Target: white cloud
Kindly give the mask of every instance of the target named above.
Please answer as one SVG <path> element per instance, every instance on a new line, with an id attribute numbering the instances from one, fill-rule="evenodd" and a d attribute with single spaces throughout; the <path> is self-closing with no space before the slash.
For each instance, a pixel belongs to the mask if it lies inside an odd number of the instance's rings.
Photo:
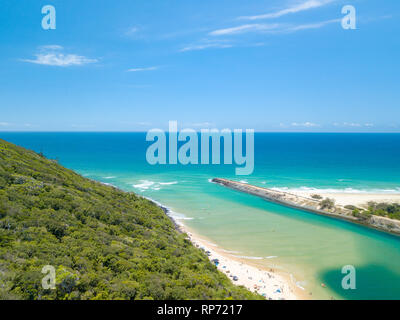
<path id="1" fill-rule="evenodd" d="M 332 125 L 339 127 L 374 127 L 374 124 L 372 123 L 368 123 L 362 124 L 353 122 L 349 122 L 337 123 L 337 122 Z"/>
<path id="2" fill-rule="evenodd" d="M 225 44 L 198 44 L 196 45 L 190 45 L 180 50 L 181 52 L 190 51 L 202 50 L 212 48 L 231 48 L 232 46 L 233 45 Z"/>
<path id="3" fill-rule="evenodd" d="M 250 32 L 257 32 L 271 30 L 278 28 L 281 25 L 277 24 L 246 24 L 240 26 L 222 29 L 220 29 L 210 32 L 209 35 L 214 36 L 229 35 L 236 34 L 240 34 Z"/>
<path id="4" fill-rule="evenodd" d="M 40 46 L 39 49 L 42 50 L 46 51 L 49 50 L 63 50 L 63 47 L 59 45 L 42 45 L 44 46 Z"/>
<path id="5" fill-rule="evenodd" d="M 129 72 L 138 72 L 149 71 L 153 71 L 158 69 L 160 68 L 156 66 L 152 66 L 152 67 L 133 68 L 126 70 Z"/>
<path id="6" fill-rule="evenodd" d="M 216 30 L 209 33 L 209 35 L 214 36 L 218 36 L 223 35 L 225 36 L 230 35 L 234 35 L 253 32 L 257 32 L 273 34 L 286 33 L 295 32 L 310 29 L 316 29 L 321 28 L 329 24 L 336 23 L 340 22 L 340 19 L 334 19 L 332 20 L 328 20 L 315 23 L 307 24 L 294 25 L 284 24 L 248 24 L 230 28 Z"/>
<path id="7" fill-rule="evenodd" d="M 191 123 L 187 124 L 187 126 L 192 127 L 202 128 L 206 128 L 215 126 L 216 125 L 210 122 L 200 122 L 198 123 Z"/>
<path id="8" fill-rule="evenodd" d="M 68 54 L 60 53 L 59 51 L 63 50 L 63 47 L 58 45 L 48 45 L 39 47 L 40 53 L 35 54 L 36 59 L 22 59 L 22 61 L 41 65 L 56 66 L 64 67 L 71 66 L 78 66 L 99 61 L 96 59 L 90 59 L 83 56 L 78 55 L 74 54 Z"/>
<path id="9" fill-rule="evenodd" d="M 76 65 L 74 66 L 82 65 L 90 63 L 97 62 L 97 59 L 89 59 L 83 56 L 72 54 L 58 54 L 51 53 L 47 54 L 37 54 L 35 60 L 26 59 L 22 61 L 33 63 L 36 64 L 54 66 L 61 66 L 63 67 Z"/>
<path id="10" fill-rule="evenodd" d="M 344 126 L 353 127 L 361 127 L 361 124 L 357 123 L 348 123 L 347 122 L 343 123 Z"/>
<path id="11" fill-rule="evenodd" d="M 298 3 L 290 7 L 281 10 L 276 12 L 259 15 L 249 16 L 244 16 L 239 18 L 239 19 L 248 20 L 255 20 L 266 19 L 277 18 L 285 15 L 299 12 L 321 7 L 330 3 L 334 1 L 335 0 L 307 0 L 307 1 L 300 3 Z"/>
<path id="12" fill-rule="evenodd" d="M 309 24 L 305 24 L 294 26 L 289 27 L 285 30 L 288 32 L 292 32 L 304 30 L 309 29 L 317 29 L 325 26 L 332 23 L 336 23 L 342 21 L 339 19 L 332 19 L 334 20 L 329 20 L 316 23 Z"/>
<path id="13" fill-rule="evenodd" d="M 9 126 L 10 124 L 11 123 L 5 122 L 0 122 L 0 126 Z"/>
<path id="14" fill-rule="evenodd" d="M 146 36 L 143 34 L 144 28 L 141 26 L 133 26 L 129 28 L 128 28 L 123 31 L 123 36 L 133 39 L 142 39 Z"/>
<path id="15" fill-rule="evenodd" d="M 182 52 L 190 51 L 203 50 L 212 48 L 217 49 L 230 48 L 234 46 L 225 40 L 213 40 L 205 39 L 207 40 L 203 40 L 198 43 L 192 44 L 185 47 L 180 50 Z"/>
<path id="16" fill-rule="evenodd" d="M 136 33 L 140 30 L 139 29 L 138 27 L 133 27 L 129 29 L 126 33 L 127 35 L 131 35 Z"/>
<path id="17" fill-rule="evenodd" d="M 320 127 L 320 125 L 315 123 L 310 122 L 306 122 L 302 123 L 293 122 L 292 124 L 291 122 L 291 126 L 296 127 Z"/>

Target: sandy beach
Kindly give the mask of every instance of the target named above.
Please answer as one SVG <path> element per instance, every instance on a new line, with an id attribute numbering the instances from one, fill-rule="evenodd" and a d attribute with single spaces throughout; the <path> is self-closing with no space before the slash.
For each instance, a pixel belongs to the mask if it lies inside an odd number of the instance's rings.
<path id="1" fill-rule="evenodd" d="M 300 286 L 296 285 L 295 278 L 291 275 L 284 275 L 271 268 L 267 269 L 253 264 L 255 262 L 242 256 L 236 256 L 240 253 L 225 250 L 204 237 L 197 234 L 187 226 L 179 219 L 170 214 L 173 212 L 167 207 L 155 200 L 147 197 L 144 197 L 161 208 L 165 213 L 174 223 L 177 229 L 181 232 L 187 234 L 189 239 L 194 246 L 204 251 L 211 261 L 218 259 L 217 269 L 227 275 L 232 282 L 237 285 L 241 285 L 253 292 L 257 292 L 268 300 L 307 300 L 311 298 L 310 293 Z"/>
<path id="2" fill-rule="evenodd" d="M 304 300 L 309 299 L 307 292 L 296 285 L 292 277 L 279 274 L 274 269 L 263 269 L 251 264 L 250 260 L 243 257 L 233 256 L 237 253 L 227 251 L 213 243 L 194 233 L 190 230 L 186 226 L 179 222 L 179 228 L 188 235 L 193 245 L 205 251 L 211 261 L 218 259 L 217 269 L 227 275 L 232 282 L 237 285 L 242 285 L 252 292 L 256 292 L 263 296 L 268 300 Z"/>
<path id="3" fill-rule="evenodd" d="M 334 199 L 336 204 L 344 206 L 347 205 L 351 205 L 358 206 L 363 208 L 367 207 L 367 203 L 371 201 L 377 202 L 396 203 L 400 203 L 400 194 L 386 194 L 382 193 L 376 194 L 370 193 L 316 193 L 324 198 L 330 198 Z M 289 192 L 299 196 L 310 198 L 312 194 L 316 194 L 315 191 L 291 191 Z"/>

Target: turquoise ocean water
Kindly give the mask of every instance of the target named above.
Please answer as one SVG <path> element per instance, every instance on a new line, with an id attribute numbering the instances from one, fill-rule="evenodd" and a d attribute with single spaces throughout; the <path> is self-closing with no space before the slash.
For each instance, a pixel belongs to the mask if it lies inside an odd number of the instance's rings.
<path id="1" fill-rule="evenodd" d="M 235 255 L 248 257 L 253 263 L 274 268 L 291 275 L 293 280 L 314 298 L 361 299 L 400 299 L 400 238 L 349 223 L 273 204 L 253 196 L 224 188 L 208 181 L 214 177 L 222 177 L 245 181 L 256 185 L 288 189 L 313 188 L 316 192 L 327 189 L 344 192 L 379 192 L 400 193 L 400 134 L 312 134 L 290 133 L 255 133 L 255 170 L 251 176 L 235 176 L 234 166 L 218 165 L 179 165 L 151 166 L 146 162 L 145 153 L 150 143 L 145 141 L 145 133 L 3 133 L 0 138 L 43 153 L 48 157 L 58 159 L 61 164 L 83 175 L 153 199 L 171 208 L 175 217 L 212 242 Z M 357 290 L 343 290 L 341 286 L 341 267 L 352 264 L 356 269 Z M 321 288 L 320 283 L 325 283 L 328 288 Z"/>

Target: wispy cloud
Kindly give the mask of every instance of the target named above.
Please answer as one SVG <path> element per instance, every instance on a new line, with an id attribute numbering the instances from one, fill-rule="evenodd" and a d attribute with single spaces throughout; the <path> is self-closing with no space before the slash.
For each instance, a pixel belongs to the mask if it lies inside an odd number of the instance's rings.
<path id="1" fill-rule="evenodd" d="M 153 66 L 151 67 L 147 67 L 133 68 L 126 70 L 129 72 L 137 72 L 152 71 L 157 70 L 160 68 L 157 66 Z"/>
<path id="2" fill-rule="evenodd" d="M 135 34 L 139 31 L 139 27 L 135 27 L 137 26 L 129 28 L 126 32 L 126 35 L 131 35 Z"/>
<path id="3" fill-rule="evenodd" d="M 45 46 L 41 46 L 38 48 L 40 52 L 35 55 L 36 59 L 21 59 L 22 61 L 41 65 L 56 66 L 64 67 L 73 66 L 79 66 L 91 63 L 97 62 L 97 59 L 90 59 L 84 56 L 79 55 L 75 54 L 66 54 L 59 52 L 65 49 L 61 46 L 57 45 L 47 45 Z"/>
<path id="4" fill-rule="evenodd" d="M 213 30 L 208 32 L 207 36 L 210 38 L 226 37 L 250 33 L 269 34 L 279 34 L 290 33 L 310 29 L 318 29 L 332 23 L 339 22 L 341 19 L 334 19 L 319 22 L 304 24 L 276 23 L 248 23 L 230 27 Z M 288 14 L 295 13 L 321 7 L 337 0 L 304 0 L 282 10 L 261 15 L 239 17 L 239 19 L 246 20 L 255 20 L 277 18 Z M 223 42 L 220 40 L 216 40 L 212 41 L 208 40 L 206 41 L 202 41 L 186 46 L 179 51 L 183 52 L 186 51 L 203 50 L 213 48 L 229 48 L 234 47 L 231 43 Z M 236 42 L 235 47 L 238 46 Z"/>
<path id="5" fill-rule="evenodd" d="M 0 126 L 4 127 L 12 125 L 10 123 L 6 122 L 0 122 Z"/>
<path id="6" fill-rule="evenodd" d="M 276 18 L 289 14 L 296 13 L 324 6 L 334 1 L 335 0 L 306 0 L 308 1 L 301 2 L 284 9 L 274 12 L 265 14 L 249 16 L 245 16 L 239 17 L 239 19 L 246 20 L 252 20 L 269 19 Z"/>
<path id="7" fill-rule="evenodd" d="M 315 23 L 307 24 L 296 25 L 294 26 L 288 26 L 290 27 L 286 28 L 286 32 L 293 32 L 310 29 L 316 29 L 321 28 L 329 24 L 336 23 L 338 23 L 342 20 L 338 19 L 331 19 L 333 20 L 329 20 Z"/>
<path id="8" fill-rule="evenodd" d="M 123 36 L 128 38 L 137 40 L 139 39 L 143 39 L 146 37 L 145 32 L 144 34 L 145 29 L 143 26 L 135 25 L 136 26 L 132 26 L 123 30 L 122 33 Z"/>
<path id="9" fill-rule="evenodd" d="M 230 48 L 234 46 L 226 40 L 211 40 L 207 39 L 201 41 L 197 43 L 191 44 L 181 49 L 180 52 L 193 51 L 203 50 L 208 49 L 213 49 L 211 48 L 217 49 Z"/>
<path id="10" fill-rule="evenodd" d="M 247 24 L 243 25 L 240 25 L 240 26 L 222 29 L 215 30 L 209 33 L 209 35 L 214 36 L 228 35 L 241 34 L 249 32 L 257 32 L 271 30 L 278 28 L 281 25 L 277 24 Z"/>
<path id="11" fill-rule="evenodd" d="M 333 125 L 337 127 L 358 127 L 356 128 L 363 127 L 373 127 L 376 126 L 372 123 L 364 123 L 364 124 L 353 122 L 347 122 L 339 123 L 335 122 Z"/>
<path id="12" fill-rule="evenodd" d="M 295 127 L 308 127 L 306 128 L 315 127 L 320 127 L 320 125 L 315 123 L 310 122 L 306 122 L 300 123 L 294 122 L 290 124 L 292 125 L 290 126 Z"/>
<path id="13" fill-rule="evenodd" d="M 235 27 L 223 29 L 216 30 L 209 33 L 209 35 L 214 36 L 222 36 L 235 35 L 247 33 L 267 33 L 271 34 L 288 33 L 300 31 L 310 29 L 317 29 L 333 23 L 339 23 L 341 19 L 331 19 L 333 20 L 328 20 L 314 23 L 293 25 L 289 24 L 247 24 Z"/>
<path id="14" fill-rule="evenodd" d="M 204 128 L 215 127 L 215 124 L 211 122 L 200 122 L 196 123 L 192 123 L 184 124 L 189 127 Z"/>
<path id="15" fill-rule="evenodd" d="M 58 45 L 44 45 L 42 46 L 38 46 L 39 50 L 45 51 L 52 50 L 63 50 L 64 48 L 62 46 Z"/>

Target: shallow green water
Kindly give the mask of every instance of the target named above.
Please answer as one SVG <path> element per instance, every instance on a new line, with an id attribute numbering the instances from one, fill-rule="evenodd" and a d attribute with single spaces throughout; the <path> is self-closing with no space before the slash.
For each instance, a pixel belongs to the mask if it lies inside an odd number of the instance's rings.
<path id="1" fill-rule="evenodd" d="M 256 135 L 256 168 L 253 176 L 237 178 L 232 167 L 218 166 L 149 166 L 144 157 L 146 146 L 143 134 L 10 134 L 0 135 L 0 138 L 43 152 L 49 157 L 56 158 L 64 165 L 90 178 L 115 185 L 125 190 L 133 191 L 156 200 L 171 208 L 173 216 L 216 244 L 235 255 L 249 257 L 253 263 L 275 268 L 292 275 L 295 282 L 314 298 L 361 299 L 400 299 L 400 238 L 345 222 L 273 204 L 256 197 L 225 188 L 208 181 L 215 176 L 244 180 L 250 183 L 270 187 L 330 189 L 348 192 L 400 192 L 400 135 Z M 356 269 L 356 290 L 344 290 L 341 286 L 343 275 L 340 270 L 346 265 L 353 265 Z M 328 288 L 322 288 L 320 283 L 325 283 Z"/>
<path id="2" fill-rule="evenodd" d="M 315 298 L 391 299 L 400 297 L 400 243 L 399 238 L 342 221 L 276 205 L 255 197 L 209 183 L 199 184 L 195 187 L 188 181 L 188 187 L 184 186 L 184 182 L 159 191 L 145 193 L 171 207 L 175 213 L 185 213 L 183 222 L 221 247 L 232 252 L 233 255 L 250 257 L 252 263 L 274 268 L 293 275 L 296 282 Z M 353 265 L 356 269 L 357 290 L 342 290 L 341 281 L 344 276 L 341 272 L 342 266 Z M 320 283 L 325 283 L 328 288 L 322 288 Z M 177 214 L 178 219 L 183 217 Z M 189 187 L 191 194 L 187 192 Z"/>

